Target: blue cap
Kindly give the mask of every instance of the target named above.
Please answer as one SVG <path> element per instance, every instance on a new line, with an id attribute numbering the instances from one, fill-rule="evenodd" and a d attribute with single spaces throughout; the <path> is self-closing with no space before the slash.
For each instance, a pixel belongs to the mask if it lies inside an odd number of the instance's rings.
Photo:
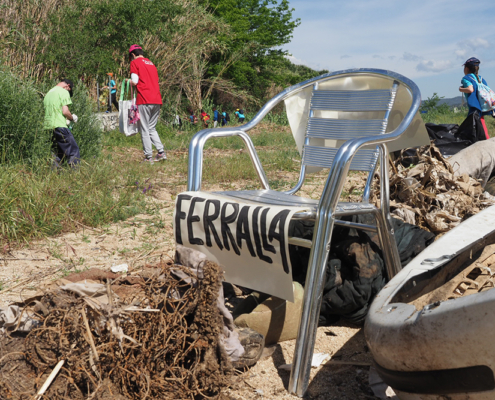
<path id="1" fill-rule="evenodd" d="M 463 65 L 479 65 L 481 63 L 480 60 L 474 57 L 472 57 L 468 59 Z"/>

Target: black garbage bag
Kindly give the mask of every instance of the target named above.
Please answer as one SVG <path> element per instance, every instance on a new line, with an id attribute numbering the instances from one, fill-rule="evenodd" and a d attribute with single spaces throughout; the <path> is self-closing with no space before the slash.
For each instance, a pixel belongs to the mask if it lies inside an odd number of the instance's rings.
<path id="1" fill-rule="evenodd" d="M 466 118 L 462 123 L 458 129 L 456 135 L 460 140 L 466 140 L 472 143 L 483 140 L 486 140 L 486 136 L 481 120 L 480 113 L 477 111 L 475 111 Z"/>
<path id="2" fill-rule="evenodd" d="M 358 324 L 363 322 L 373 299 L 385 284 L 387 279 L 382 253 L 380 249 L 377 234 L 336 226 L 334 230 L 331 249 L 326 271 L 326 278 L 319 320 L 319 325 L 329 325 L 342 318 Z M 403 267 L 434 240 L 434 235 L 418 227 L 393 218 L 395 236 L 401 261 Z M 304 286 L 309 258 L 310 249 L 290 245 L 289 249 L 293 271 L 293 278 Z M 302 221 L 292 221 L 290 229 L 290 235 L 311 239 L 314 226 L 312 222 Z M 349 220 L 367 224 L 375 224 L 374 218 L 370 214 L 345 218 Z"/>
<path id="3" fill-rule="evenodd" d="M 425 124 L 429 136 L 444 157 L 449 157 L 455 154 L 474 143 L 474 141 L 464 137 L 459 137 L 459 126 L 456 124 L 440 124 L 438 125 L 430 123 Z"/>
<path id="4" fill-rule="evenodd" d="M 478 141 L 486 139 L 483 127 L 481 123 L 479 112 L 475 112 L 466 118 L 460 126 L 456 124 L 440 124 L 426 123 L 425 126 L 430 139 L 439 150 L 444 157 L 449 157 L 470 146 Z M 418 163 L 419 159 L 417 155 L 416 148 L 410 148 L 402 151 L 398 151 L 394 153 L 395 157 L 401 157 L 401 163 L 405 168 Z"/>

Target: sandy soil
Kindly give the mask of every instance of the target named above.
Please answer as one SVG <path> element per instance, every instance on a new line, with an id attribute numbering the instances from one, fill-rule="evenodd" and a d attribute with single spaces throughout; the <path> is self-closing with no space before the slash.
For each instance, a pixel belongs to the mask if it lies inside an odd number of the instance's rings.
<path id="1" fill-rule="evenodd" d="M 367 348 L 361 328 L 345 325 L 318 328 L 315 349 L 315 353 L 327 353 L 331 358 L 323 363 L 319 368 L 312 368 L 309 387 L 305 399 L 326 400 L 334 399 L 345 400 L 376 399 L 368 384 L 369 371 L 372 360 L 371 354 Z M 293 399 L 297 398 L 287 392 L 291 372 L 278 368 L 282 365 L 291 364 L 296 340 L 290 340 L 276 345 L 267 349 L 274 353 L 259 361 L 254 367 L 240 376 L 238 385 L 235 390 L 226 391 L 233 399 Z"/>

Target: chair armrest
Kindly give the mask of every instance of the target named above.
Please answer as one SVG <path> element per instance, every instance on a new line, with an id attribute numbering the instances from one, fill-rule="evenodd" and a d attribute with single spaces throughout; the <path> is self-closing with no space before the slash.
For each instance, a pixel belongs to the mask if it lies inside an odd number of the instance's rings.
<path id="1" fill-rule="evenodd" d="M 204 129 L 195 134 L 190 143 L 189 148 L 188 171 L 187 191 L 197 191 L 201 190 L 202 175 L 203 169 L 203 152 L 206 141 L 211 138 L 231 137 L 236 136 L 240 137 L 244 141 L 258 176 L 264 189 L 269 189 L 269 183 L 251 139 L 248 134 L 239 128 L 233 129 L 216 128 L 212 129 Z"/>

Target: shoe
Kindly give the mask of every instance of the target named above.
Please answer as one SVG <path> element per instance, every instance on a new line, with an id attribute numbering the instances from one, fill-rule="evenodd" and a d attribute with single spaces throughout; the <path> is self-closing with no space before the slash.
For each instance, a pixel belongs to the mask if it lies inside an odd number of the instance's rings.
<path id="1" fill-rule="evenodd" d="M 152 158 L 151 157 L 149 158 L 145 157 L 147 158 L 144 158 L 143 162 L 149 164 L 151 164 L 151 166 L 154 162 Z"/>
<path id="2" fill-rule="evenodd" d="M 162 153 L 158 153 L 155 157 L 154 161 L 158 161 L 157 162 L 162 160 L 166 160 L 167 158 L 165 152 L 160 152 Z"/>

